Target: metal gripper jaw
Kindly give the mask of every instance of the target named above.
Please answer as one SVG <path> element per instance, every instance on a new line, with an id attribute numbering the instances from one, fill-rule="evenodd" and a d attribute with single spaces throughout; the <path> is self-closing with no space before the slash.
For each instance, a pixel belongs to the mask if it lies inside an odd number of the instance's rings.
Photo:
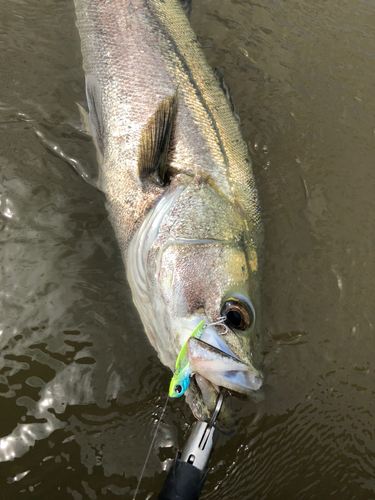
<path id="1" fill-rule="evenodd" d="M 197 421 L 193 425 L 182 452 L 178 454 L 171 467 L 162 489 L 157 500 L 198 500 L 209 470 L 207 466 L 208 461 L 216 440 L 214 437 L 214 424 L 221 408 L 223 400 L 223 393 L 220 393 L 216 405 L 215 410 L 209 423 Z"/>

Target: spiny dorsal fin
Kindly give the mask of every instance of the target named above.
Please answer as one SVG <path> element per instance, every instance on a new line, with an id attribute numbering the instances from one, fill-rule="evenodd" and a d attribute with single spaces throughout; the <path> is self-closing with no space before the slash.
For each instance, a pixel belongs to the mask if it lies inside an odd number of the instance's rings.
<path id="1" fill-rule="evenodd" d="M 223 91 L 228 103 L 237 122 L 240 122 L 240 119 L 235 110 L 232 98 L 230 89 L 227 83 L 221 73 L 217 68 L 213 68 L 214 74 L 220 86 Z"/>
<path id="2" fill-rule="evenodd" d="M 179 0 L 179 2 L 188 19 L 190 18 L 190 16 L 192 8 L 192 0 Z"/>
<path id="3" fill-rule="evenodd" d="M 102 162 L 104 151 L 104 131 L 101 112 L 102 104 L 101 90 L 98 82 L 95 76 L 91 75 L 86 75 L 85 81 L 86 83 L 86 94 L 89 111 L 89 116 L 93 138 L 94 138 L 100 163 Z"/>
<path id="4" fill-rule="evenodd" d="M 141 134 L 139 146 L 138 173 L 141 181 L 148 179 L 160 185 L 164 186 L 169 182 L 167 168 L 168 153 L 170 146 L 172 133 L 177 111 L 177 95 L 172 95 L 162 101 L 154 114 L 148 121 Z"/>

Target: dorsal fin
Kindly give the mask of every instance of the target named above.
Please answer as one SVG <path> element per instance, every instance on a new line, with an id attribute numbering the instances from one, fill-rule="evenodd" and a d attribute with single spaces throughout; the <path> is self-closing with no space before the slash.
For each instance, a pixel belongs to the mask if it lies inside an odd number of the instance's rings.
<path id="1" fill-rule="evenodd" d="M 177 111 L 177 95 L 173 95 L 163 100 L 155 112 L 150 118 L 142 131 L 140 139 L 139 148 L 138 167 L 139 177 L 142 182 L 147 179 L 165 187 L 169 180 L 167 170 L 168 153 L 170 146 L 172 133 Z"/>
<path id="2" fill-rule="evenodd" d="M 225 80 L 221 73 L 217 68 L 213 68 L 214 74 L 220 86 L 223 91 L 228 103 L 237 122 L 240 122 L 240 119 L 235 110 L 234 104 L 232 99 L 231 92 L 229 86 Z"/>
<path id="3" fill-rule="evenodd" d="M 102 119 L 102 111 L 101 113 L 102 103 L 101 90 L 98 82 L 95 76 L 91 75 L 86 75 L 85 81 L 86 85 L 86 94 L 89 111 L 89 116 L 92 133 L 97 150 L 99 162 L 100 164 L 102 162 L 104 154 L 104 129 Z"/>
<path id="4" fill-rule="evenodd" d="M 190 18 L 191 11 L 192 7 L 192 0 L 179 0 L 179 2 L 188 19 Z"/>

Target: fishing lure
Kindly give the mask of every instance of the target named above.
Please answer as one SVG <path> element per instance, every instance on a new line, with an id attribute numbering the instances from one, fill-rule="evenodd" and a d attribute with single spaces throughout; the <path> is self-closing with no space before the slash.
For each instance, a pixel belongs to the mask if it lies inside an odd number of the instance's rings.
<path id="1" fill-rule="evenodd" d="M 174 373 L 170 384 L 169 391 L 169 397 L 179 397 L 183 395 L 188 387 L 190 382 L 190 376 L 192 372 L 189 361 L 188 350 L 188 340 L 193 337 L 199 340 L 203 333 L 205 324 L 204 321 L 201 321 L 186 341 L 181 350 L 178 356 L 176 361 Z"/>

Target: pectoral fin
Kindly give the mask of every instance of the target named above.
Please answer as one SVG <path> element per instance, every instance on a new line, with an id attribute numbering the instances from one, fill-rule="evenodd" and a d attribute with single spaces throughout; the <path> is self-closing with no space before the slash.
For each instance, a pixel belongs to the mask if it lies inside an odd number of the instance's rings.
<path id="1" fill-rule="evenodd" d="M 148 121 L 141 134 L 139 146 L 138 173 L 141 181 L 149 180 L 163 186 L 168 185 L 170 174 L 168 171 L 168 153 L 170 149 L 171 139 L 177 111 L 177 96 L 173 95 L 163 100 L 155 112 Z"/>
<path id="2" fill-rule="evenodd" d="M 216 348 L 200 340 L 191 337 L 188 341 L 189 362 L 192 372 L 200 374 L 212 383 L 218 386 L 224 387 L 237 392 L 247 394 L 257 390 L 261 387 L 263 381 L 260 372 L 250 365 L 246 364 Z"/>

